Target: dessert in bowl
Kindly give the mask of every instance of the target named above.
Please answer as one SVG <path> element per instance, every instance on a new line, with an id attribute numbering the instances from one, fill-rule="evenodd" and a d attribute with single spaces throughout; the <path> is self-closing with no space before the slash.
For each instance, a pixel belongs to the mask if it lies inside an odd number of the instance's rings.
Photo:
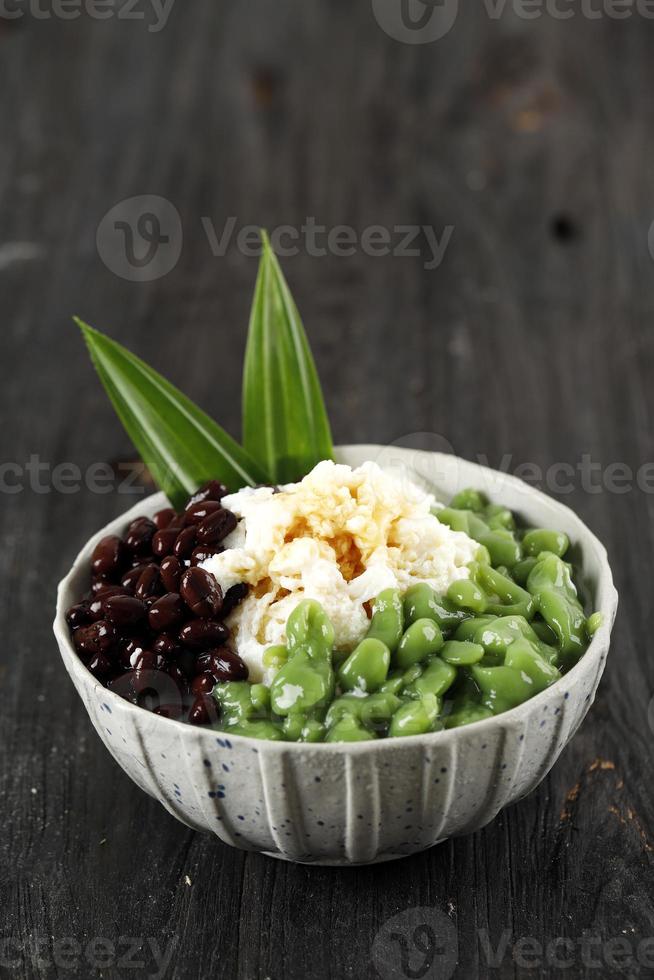
<path id="1" fill-rule="evenodd" d="M 79 322 L 97 370 L 116 411 L 162 492 L 141 502 L 89 540 L 59 588 L 55 631 L 66 667 L 103 742 L 130 777 L 182 822 L 239 847 L 303 863 L 366 864 L 396 858 L 481 827 L 540 782 L 587 713 L 605 664 L 617 600 L 604 548 L 571 511 L 513 477 L 447 455 L 371 445 L 334 448 L 315 365 L 286 281 L 265 236 L 245 355 L 242 446 L 156 371 L 112 340 Z"/>
<path id="2" fill-rule="evenodd" d="M 226 610 L 217 661 L 199 649 L 176 701 L 174 682 L 162 693 L 113 685 L 89 670 L 91 650 L 77 654 L 65 614 L 88 590 L 91 559 L 100 540 L 125 533 L 137 517 L 152 517 L 167 505 L 162 494 L 146 499 L 89 541 L 60 587 L 55 628 L 65 664 L 103 741 L 128 774 L 186 825 L 214 833 L 227 843 L 297 861 L 330 864 L 366 863 L 403 856 L 487 824 L 501 808 L 525 795 L 543 779 L 589 709 L 604 666 L 617 600 L 604 548 L 570 510 L 513 477 L 449 456 L 393 448 L 391 473 L 383 446 L 353 446 L 336 450 L 342 478 L 334 480 L 334 463 L 323 464 L 287 491 L 253 490 L 223 498 L 231 529 L 212 554 L 181 559 L 212 576 L 223 602 L 234 588 L 239 602 Z M 587 608 L 573 602 L 566 573 L 571 555 Z M 189 603 L 175 623 L 179 633 L 199 616 Z M 147 612 L 151 640 L 150 614 L 162 597 L 152 594 Z M 471 486 L 483 491 L 490 503 L 467 492 Z M 459 505 L 444 510 L 430 498 Z M 360 494 L 367 506 L 350 503 Z"/>

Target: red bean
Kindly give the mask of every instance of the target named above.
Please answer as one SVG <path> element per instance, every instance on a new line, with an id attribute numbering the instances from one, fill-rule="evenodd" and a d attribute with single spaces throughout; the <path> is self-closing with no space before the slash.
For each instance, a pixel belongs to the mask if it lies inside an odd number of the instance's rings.
<path id="1" fill-rule="evenodd" d="M 180 594 L 193 613 L 202 618 L 209 618 L 218 614 L 222 605 L 222 591 L 214 577 L 204 570 L 197 567 L 192 567 L 183 572 L 180 582 Z"/>
<path id="2" fill-rule="evenodd" d="M 135 592 L 136 597 L 143 600 L 152 596 L 157 596 L 161 594 L 160 570 L 156 564 L 150 563 L 142 571 L 137 582 Z"/>
<path id="3" fill-rule="evenodd" d="M 121 584 L 128 592 L 133 593 L 135 589 L 141 574 L 147 566 L 147 564 L 139 563 L 131 568 L 126 572 L 121 580 Z"/>
<path id="4" fill-rule="evenodd" d="M 113 534 L 101 539 L 95 547 L 92 555 L 91 570 L 93 576 L 100 577 L 113 578 L 118 576 L 125 564 L 127 556 L 125 546 L 121 539 Z"/>
<path id="5" fill-rule="evenodd" d="M 156 512 L 153 520 L 141 516 L 130 523 L 123 540 L 114 535 L 105 536 L 95 547 L 92 558 L 91 588 L 87 598 L 70 607 L 66 615 L 74 644 L 83 662 L 108 689 L 134 704 L 168 717 L 204 724 L 218 721 L 219 711 L 211 692 L 217 680 L 246 679 L 247 667 L 237 655 L 224 646 L 229 637 L 229 629 L 215 617 L 229 613 L 247 593 L 247 586 L 236 586 L 228 591 L 223 608 L 223 593 L 214 577 L 198 566 L 225 548 L 219 543 L 238 525 L 235 516 L 222 508 L 221 501 L 228 491 L 219 481 L 211 481 L 194 494 L 181 514 L 168 507 Z M 182 625 L 188 606 L 197 618 Z"/>
<path id="6" fill-rule="evenodd" d="M 185 706 L 182 704 L 161 704 L 152 709 L 154 713 L 162 717 L 174 720 L 181 720 L 185 712 Z"/>
<path id="7" fill-rule="evenodd" d="M 211 694 L 216 682 L 211 674 L 198 674 L 193 680 L 191 687 L 192 693 L 196 695 L 205 694 Z"/>
<path id="8" fill-rule="evenodd" d="M 177 627 L 184 617 L 185 611 L 184 604 L 179 594 L 170 592 L 158 599 L 151 607 L 148 614 L 149 625 L 155 632 L 159 633 Z"/>
<path id="9" fill-rule="evenodd" d="M 187 623 L 180 631 L 179 638 L 186 647 L 193 650 L 206 650 L 212 647 L 220 646 L 229 638 L 229 629 L 221 622 L 209 619 L 196 619 Z"/>
<path id="10" fill-rule="evenodd" d="M 204 546 L 198 546 L 193 551 L 190 558 L 191 566 L 194 567 L 204 562 L 215 555 L 225 550 L 222 548 L 211 548 Z"/>
<path id="11" fill-rule="evenodd" d="M 99 653 L 92 658 L 87 665 L 88 670 L 95 676 L 99 678 L 105 677 L 111 673 L 112 669 L 111 661 L 103 654 Z"/>
<path id="12" fill-rule="evenodd" d="M 124 595 L 114 595 L 102 600 L 102 605 L 106 618 L 115 626 L 128 629 L 138 625 L 146 618 L 146 608 L 143 602 L 138 598 Z"/>
<path id="13" fill-rule="evenodd" d="M 104 601 L 112 596 L 128 596 L 127 590 L 120 586 L 110 586 L 98 591 L 90 602 L 90 609 L 93 617 L 92 622 L 102 618 L 104 611 Z"/>
<path id="14" fill-rule="evenodd" d="M 181 694 L 186 694 L 189 690 L 189 684 L 186 676 L 179 666 L 174 664 L 169 666 L 167 670 L 168 675 L 176 685 Z"/>
<path id="15" fill-rule="evenodd" d="M 191 651 L 187 649 L 180 649 L 180 651 L 176 658 L 176 663 L 188 678 L 191 678 L 195 676 L 196 666 L 196 655 Z"/>
<path id="16" fill-rule="evenodd" d="M 136 670 L 140 671 L 149 670 L 164 670 L 167 666 L 166 659 L 152 650 L 143 650 L 133 655 L 131 661 L 131 667 Z"/>
<path id="17" fill-rule="evenodd" d="M 154 535 L 152 541 L 152 551 L 154 556 L 158 558 L 162 558 L 172 553 L 177 537 L 179 532 L 174 528 L 167 528 L 157 531 Z"/>
<path id="18" fill-rule="evenodd" d="M 108 681 L 106 685 L 107 689 L 118 695 L 129 702 L 136 705 L 139 701 L 133 685 L 133 671 L 129 671 L 121 675 Z"/>
<path id="19" fill-rule="evenodd" d="M 137 555 L 146 555 L 151 553 L 151 547 L 152 539 L 157 529 L 156 525 L 152 521 L 146 517 L 138 517 L 129 525 L 125 539 L 125 545 L 131 552 Z"/>
<path id="20" fill-rule="evenodd" d="M 91 610 L 91 604 L 87 599 L 82 602 L 75 604 L 68 609 L 65 616 L 68 626 L 73 629 L 89 624 L 93 621 L 94 616 Z"/>
<path id="21" fill-rule="evenodd" d="M 190 710 L 188 720 L 191 724 L 198 725 L 205 725 L 218 720 L 218 714 L 216 702 L 210 695 L 202 694 L 196 697 Z"/>
<path id="22" fill-rule="evenodd" d="M 179 643 L 172 637 L 166 633 L 162 633 L 153 641 L 153 650 L 163 655 L 168 660 L 176 659 L 180 654 L 182 649 Z"/>
<path id="23" fill-rule="evenodd" d="M 240 604 L 247 595 L 249 591 L 249 586 L 245 583 L 237 583 L 228 589 L 224 597 L 221 615 L 225 618 Z"/>
<path id="24" fill-rule="evenodd" d="M 171 508 L 165 508 L 154 514 L 153 522 L 159 530 L 167 528 L 177 515 L 175 511 Z"/>
<path id="25" fill-rule="evenodd" d="M 105 583 L 95 591 L 94 596 L 99 599 L 107 598 L 112 595 L 123 595 L 127 593 L 127 590 L 121 584 Z"/>
<path id="26" fill-rule="evenodd" d="M 189 526 L 180 531 L 175 541 L 173 551 L 175 556 L 179 559 L 189 559 L 196 545 L 196 528 L 193 526 Z"/>
<path id="27" fill-rule="evenodd" d="M 221 509 L 205 518 L 197 528 L 197 543 L 206 546 L 212 546 L 218 544 L 236 528 L 237 524 L 237 519 L 231 511 Z"/>
<path id="28" fill-rule="evenodd" d="M 192 495 L 187 505 L 187 509 L 196 503 L 209 500 L 219 501 L 229 493 L 228 489 L 223 484 L 216 480 L 212 480 L 205 484 L 197 491 Z"/>
<path id="29" fill-rule="evenodd" d="M 179 560 L 174 556 L 168 556 L 161 562 L 160 571 L 161 579 L 164 586 L 168 592 L 178 592 L 180 579 L 183 568 Z"/>
<path id="30" fill-rule="evenodd" d="M 96 594 L 93 598 L 89 600 L 89 603 L 91 615 L 90 622 L 94 622 L 102 618 L 103 614 L 103 598 L 102 594 L 98 595 Z"/>
<path id="31" fill-rule="evenodd" d="M 210 673 L 217 682 L 248 680 L 248 668 L 242 659 L 227 647 L 222 647 L 200 655 L 196 662 L 196 673 Z"/>
<path id="32" fill-rule="evenodd" d="M 143 640 L 132 639 L 122 646 L 119 656 L 119 661 L 123 668 L 127 670 L 134 668 L 138 658 L 148 650 Z"/>
<path id="33" fill-rule="evenodd" d="M 156 675 L 162 672 L 147 668 L 133 670 L 131 680 L 134 690 L 139 696 L 147 693 L 151 693 L 157 696 L 157 689 L 156 685 L 157 679 Z"/>
<path id="34" fill-rule="evenodd" d="M 184 517 L 186 525 L 196 525 L 201 523 L 210 515 L 222 510 L 222 506 L 219 501 L 207 500 L 189 505 L 186 509 Z"/>
<path id="35" fill-rule="evenodd" d="M 73 635 L 73 641 L 78 651 L 89 656 L 109 653 L 116 639 L 116 633 L 113 625 L 105 620 L 99 620 L 91 625 L 77 629 Z"/>
<path id="36" fill-rule="evenodd" d="M 134 671 L 133 683 L 135 691 L 140 695 L 154 695 L 158 704 L 176 704 L 182 702 L 182 696 L 175 680 L 171 678 L 165 669 L 145 669 Z"/>

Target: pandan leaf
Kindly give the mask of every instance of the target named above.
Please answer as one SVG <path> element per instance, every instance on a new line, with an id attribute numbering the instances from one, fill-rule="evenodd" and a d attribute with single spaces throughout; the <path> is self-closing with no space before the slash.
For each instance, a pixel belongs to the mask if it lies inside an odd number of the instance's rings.
<path id="1" fill-rule="evenodd" d="M 300 317 L 283 274 L 266 234 L 262 232 L 263 249 L 252 307 L 244 368 L 243 397 L 243 441 L 246 451 L 262 464 L 274 482 L 279 483 L 300 479 L 321 460 L 333 457 L 332 438 L 317 371 Z"/>
<path id="2" fill-rule="evenodd" d="M 124 427 L 160 489 L 164 491 L 174 507 L 181 508 L 187 498 L 209 479 L 222 480 L 232 492 L 246 485 L 269 482 L 270 478 L 262 467 L 215 422 L 162 376 L 125 348 L 75 317 L 83 334 L 98 374 Z"/>

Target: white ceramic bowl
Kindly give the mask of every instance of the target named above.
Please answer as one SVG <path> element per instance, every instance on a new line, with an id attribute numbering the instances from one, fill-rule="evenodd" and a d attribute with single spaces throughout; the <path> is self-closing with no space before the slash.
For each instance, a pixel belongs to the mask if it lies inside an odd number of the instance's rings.
<path id="1" fill-rule="evenodd" d="M 536 525 L 565 530 L 579 552 L 582 579 L 604 621 L 578 664 L 556 684 L 522 705 L 496 717 L 456 729 L 425 735 L 349 744 L 302 744 L 258 741 L 168 720 L 133 706 L 101 686 L 78 659 L 70 640 L 64 611 L 87 590 L 90 556 L 98 539 L 108 533 L 120 534 L 135 516 L 152 514 L 166 504 L 161 493 L 150 497 L 100 531 L 83 548 L 59 589 L 54 628 L 64 663 L 104 744 L 129 776 L 185 825 L 216 834 L 224 843 L 297 862 L 331 865 L 365 864 L 397 858 L 423 850 L 451 836 L 465 834 L 485 826 L 504 807 L 524 797 L 541 782 L 579 726 L 592 703 L 605 663 L 618 600 L 604 547 L 573 512 L 517 479 L 452 456 L 391 447 L 355 446 L 338 449 L 338 459 L 354 466 L 371 459 L 432 487 L 443 501 L 465 486 L 477 487 Z"/>

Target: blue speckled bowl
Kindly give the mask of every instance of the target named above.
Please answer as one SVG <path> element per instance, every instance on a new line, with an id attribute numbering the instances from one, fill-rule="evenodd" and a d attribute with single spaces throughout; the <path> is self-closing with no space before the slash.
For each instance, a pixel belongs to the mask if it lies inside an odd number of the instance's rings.
<path id="1" fill-rule="evenodd" d="M 126 773 L 186 826 L 216 834 L 224 843 L 293 861 L 329 865 L 367 864 L 401 857 L 425 849 L 446 838 L 471 832 L 490 822 L 502 808 L 522 798 L 540 783 L 588 712 L 604 667 L 618 600 L 604 548 L 573 512 L 517 479 L 452 456 L 391 447 L 357 446 L 340 448 L 338 460 L 354 465 L 373 459 L 401 474 L 406 466 L 414 480 L 430 486 L 444 500 L 462 488 L 473 485 L 525 517 L 531 524 L 559 528 L 581 549 L 581 576 L 604 620 L 584 657 L 564 678 L 528 702 L 504 714 L 457 729 L 420 736 L 341 745 L 262 742 L 171 721 L 139 709 L 103 688 L 82 664 L 71 645 L 64 613 L 87 589 L 90 555 L 98 539 L 108 533 L 122 533 L 134 516 L 151 515 L 165 504 L 162 494 L 147 498 L 88 541 L 59 587 L 54 631 L 67 669 L 103 742 Z"/>

